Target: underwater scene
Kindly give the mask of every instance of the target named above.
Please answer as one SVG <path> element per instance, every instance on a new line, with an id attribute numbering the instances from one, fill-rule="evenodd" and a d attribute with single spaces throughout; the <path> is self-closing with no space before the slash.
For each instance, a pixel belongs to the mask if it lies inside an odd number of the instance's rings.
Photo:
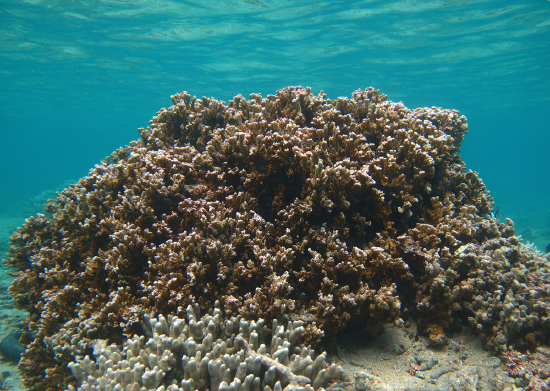
<path id="1" fill-rule="evenodd" d="M 343 1 L 277 0 L 8 0 L 0 2 L 0 260 L 0 390 L 48 391 L 429 391 L 550 390 L 550 1 L 454 0 Z"/>

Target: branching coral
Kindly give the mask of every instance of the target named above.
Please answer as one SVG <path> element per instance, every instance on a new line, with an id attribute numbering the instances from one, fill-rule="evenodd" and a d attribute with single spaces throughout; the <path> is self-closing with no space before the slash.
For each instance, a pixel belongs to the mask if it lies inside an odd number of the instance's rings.
<path id="1" fill-rule="evenodd" d="M 20 364 L 28 386 L 38 391 L 75 383 L 67 364 L 77 357 L 91 356 L 95 341 L 105 339 L 120 346 L 124 334 L 131 335 L 140 330 L 140 313 L 152 313 L 182 317 L 191 301 L 209 309 L 219 299 L 227 316 L 271 320 L 283 314 L 304 323 L 301 342 L 313 345 L 321 339 L 332 345 L 339 330 L 387 323 L 400 325 L 404 317 L 414 314 L 434 343 L 445 343 L 444 329 L 466 321 L 477 327 L 493 349 L 506 349 L 508 344 L 525 345 L 526 334 L 548 329 L 547 307 L 528 300 L 520 303 L 517 297 L 530 285 L 526 271 L 548 270 L 548 261 L 531 252 L 523 252 L 509 220 L 505 225 L 488 216 L 493 202 L 478 175 L 466 169 L 457 152 L 467 129 L 465 118 L 455 111 L 435 108 L 410 110 L 371 88 L 354 92 L 351 98 L 328 99 L 301 87 L 288 87 L 264 98 L 254 93 L 248 100 L 239 95 L 227 104 L 213 99 L 197 99 L 186 93 L 173 95 L 171 108 L 161 110 L 146 129 L 140 129 L 141 139 L 116 152 L 45 206 L 51 218 L 40 215 L 31 218 L 14 234 L 7 264 L 20 271 L 10 290 L 18 306 L 30 310 L 26 338 L 30 344 Z M 539 322 L 528 317 L 534 309 L 541 317 Z M 510 312 L 526 322 L 511 321 Z"/>
<path id="2" fill-rule="evenodd" d="M 326 364 L 326 353 L 316 356 L 309 347 L 294 345 L 304 330 L 301 321 L 292 322 L 287 319 L 280 325 L 275 319 L 270 331 L 262 320 L 247 322 L 239 316 L 222 322 L 222 312 L 217 301 L 216 308 L 201 318 L 198 305 L 188 306 L 185 320 L 170 316 L 144 317 L 142 323 L 145 335 L 135 335 L 124 342 L 121 350 L 115 343 L 109 346 L 102 340 L 103 347 L 95 350 L 95 360 L 87 356 L 68 365 L 79 385 L 78 391 L 156 390 L 181 391 L 207 390 L 234 391 L 256 391 L 265 390 L 308 391 L 321 390 L 343 374 L 342 367 Z M 269 330 L 273 340 L 268 348 L 263 342 Z M 69 390 L 76 389 L 70 384 Z"/>

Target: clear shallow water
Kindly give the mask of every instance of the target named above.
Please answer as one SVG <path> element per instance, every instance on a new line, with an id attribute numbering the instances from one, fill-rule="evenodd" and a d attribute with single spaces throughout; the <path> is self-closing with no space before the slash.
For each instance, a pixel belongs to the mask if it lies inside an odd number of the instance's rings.
<path id="1" fill-rule="evenodd" d="M 434 106 L 456 109 L 468 117 L 470 133 L 465 139 L 461 155 L 469 168 L 480 173 L 500 209 L 500 218 L 512 217 L 520 234 L 543 250 L 550 240 L 550 128 L 550 1 L 292 1 L 288 0 L 192 1 L 51 1 L 31 0 L 0 2 L 0 216 L 20 215 L 23 207 L 33 197 L 86 175 L 89 169 L 115 149 L 139 137 L 136 128 L 144 126 L 159 108 L 170 105 L 169 95 L 186 90 L 197 96 L 205 95 L 228 101 L 235 95 L 261 92 L 264 96 L 288 85 L 311 86 L 315 93 L 323 89 L 330 98 L 349 96 L 353 90 L 374 85 L 394 101 L 403 101 L 407 107 Z"/>

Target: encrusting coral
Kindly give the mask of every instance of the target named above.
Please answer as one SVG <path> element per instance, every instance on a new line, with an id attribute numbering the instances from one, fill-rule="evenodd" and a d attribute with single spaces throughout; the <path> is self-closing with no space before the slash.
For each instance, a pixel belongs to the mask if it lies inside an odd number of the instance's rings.
<path id="1" fill-rule="evenodd" d="M 504 370 L 507 375 L 515 379 L 521 379 L 520 383 L 525 391 L 545 391 L 550 390 L 550 350 L 538 347 L 534 353 L 528 354 L 523 354 L 515 350 L 507 351 L 503 355 L 505 365 Z"/>
<path id="2" fill-rule="evenodd" d="M 60 385 L 78 387 L 67 365 L 78 357 L 92 356 L 93 347 L 101 339 L 121 346 L 125 337 L 140 333 L 144 313 L 182 317 L 191 302 L 208 309 L 219 299 L 226 319 L 238 316 L 245 320 L 272 320 L 282 315 L 303 323 L 300 343 L 312 346 L 322 339 L 333 346 L 338 331 L 354 328 L 376 329 L 381 324 L 399 325 L 412 314 L 433 343 L 445 344 L 445 330 L 469 323 L 483 335 L 488 347 L 498 351 L 546 343 L 550 330 L 548 299 L 549 260 L 521 245 L 509 220 L 504 224 L 492 217 L 492 200 L 478 175 L 466 169 L 458 153 L 467 128 L 464 117 L 455 111 L 436 108 L 409 109 L 371 88 L 355 91 L 350 98 L 327 99 L 323 92 L 314 97 L 309 88 L 288 87 L 264 98 L 254 93 L 248 100 L 239 95 L 227 104 L 213 99 L 197 99 L 186 93 L 171 96 L 174 105 L 157 113 L 147 129 L 140 129 L 141 139 L 116 152 L 45 206 L 46 215 L 31 217 L 13 235 L 7 264 L 20 272 L 9 290 L 18 306 L 30 311 L 23 342 L 29 343 L 20 364 L 27 385 L 34 390 L 53 390 Z"/>
<path id="3" fill-rule="evenodd" d="M 279 325 L 275 319 L 271 330 L 273 337 L 269 349 L 263 342 L 269 329 L 262 320 L 248 322 L 238 316 L 222 322 L 222 312 L 217 301 L 216 308 L 209 314 L 199 318 L 200 307 L 188 305 L 186 320 L 171 316 L 146 319 L 143 323 L 146 332 L 150 337 L 134 335 L 125 342 L 121 351 L 115 344 L 98 349 L 95 361 L 88 356 L 78 362 L 69 362 L 69 367 L 80 385 L 78 391 L 158 390 L 179 391 L 210 390 L 233 391 L 262 391 L 281 390 L 312 391 L 326 387 L 343 374 L 342 368 L 334 364 L 329 366 L 326 362 L 326 352 L 314 358 L 314 351 L 304 345 L 298 348 L 295 344 L 303 330 L 302 321 L 286 321 L 286 325 Z M 69 390 L 74 390 L 74 386 L 69 386 Z"/>

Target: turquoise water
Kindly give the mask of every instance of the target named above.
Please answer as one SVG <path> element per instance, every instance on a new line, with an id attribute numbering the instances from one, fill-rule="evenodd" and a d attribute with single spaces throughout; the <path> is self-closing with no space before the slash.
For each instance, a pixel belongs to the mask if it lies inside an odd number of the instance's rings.
<path id="1" fill-rule="evenodd" d="M 541 251 L 550 241 L 550 126 L 550 1 L 292 1 L 288 0 L 172 1 L 78 1 L 30 0 L 0 2 L 0 116 L 1 120 L 0 163 L 0 219 L 36 212 L 43 192 L 52 191 L 78 179 L 113 150 L 139 137 L 138 132 L 161 107 L 170 105 L 169 95 L 186 90 L 197 96 L 211 96 L 226 101 L 238 94 L 261 93 L 265 96 L 289 85 L 311 86 L 315 93 L 323 89 L 329 97 L 348 96 L 356 89 L 372 86 L 409 107 L 434 106 L 456 109 L 468 117 L 470 133 L 463 143 L 462 156 L 469 168 L 480 173 L 500 209 L 500 218 L 511 217 L 525 240 L 535 243 Z"/>

